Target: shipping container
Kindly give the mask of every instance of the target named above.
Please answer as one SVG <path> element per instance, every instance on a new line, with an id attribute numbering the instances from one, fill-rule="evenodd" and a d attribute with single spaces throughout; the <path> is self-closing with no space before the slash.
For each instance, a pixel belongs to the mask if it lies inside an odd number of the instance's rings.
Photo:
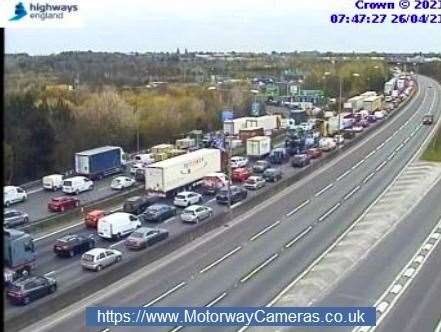
<path id="1" fill-rule="evenodd" d="M 179 156 L 160 162 L 149 165 L 146 169 L 145 174 L 145 188 L 148 192 L 155 193 L 162 196 L 166 196 L 175 192 L 182 187 L 190 185 L 200 180 L 208 174 L 221 171 L 221 151 L 217 149 L 208 149 L 202 149 Z"/>
<path id="2" fill-rule="evenodd" d="M 246 147 L 246 152 L 248 157 L 255 158 L 260 158 L 264 157 L 270 153 L 271 149 L 271 138 L 267 136 L 257 136 L 247 140 Z"/>
<path id="3" fill-rule="evenodd" d="M 190 149 L 195 147 L 196 145 L 196 141 L 194 138 L 190 138 L 189 137 L 185 138 L 176 140 L 175 145 L 177 149 Z"/>
<path id="4" fill-rule="evenodd" d="M 124 153 L 121 147 L 109 146 L 106 146 L 75 153 L 75 170 L 76 174 L 86 176 L 94 180 L 96 179 L 100 179 L 108 175 L 114 174 L 122 171 L 124 163 L 123 157 Z"/>
<path id="5" fill-rule="evenodd" d="M 365 97 L 363 96 L 356 96 L 347 100 L 347 103 L 350 103 L 352 106 L 352 110 L 356 112 L 363 108 L 363 104 Z"/>
<path id="6" fill-rule="evenodd" d="M 279 115 L 268 115 L 264 116 L 258 117 L 248 119 L 246 122 L 246 128 L 250 128 L 263 127 L 265 132 L 266 131 L 271 131 L 277 129 L 279 129 L 281 125 L 281 116 Z"/>

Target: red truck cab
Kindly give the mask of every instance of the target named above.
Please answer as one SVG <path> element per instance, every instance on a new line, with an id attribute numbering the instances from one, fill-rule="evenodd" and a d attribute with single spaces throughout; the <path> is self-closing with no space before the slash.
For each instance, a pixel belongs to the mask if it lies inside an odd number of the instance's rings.
<path id="1" fill-rule="evenodd" d="M 88 228 L 97 228 L 98 220 L 104 216 L 105 216 L 105 212 L 102 210 L 92 210 L 86 214 L 85 221 L 85 226 Z"/>

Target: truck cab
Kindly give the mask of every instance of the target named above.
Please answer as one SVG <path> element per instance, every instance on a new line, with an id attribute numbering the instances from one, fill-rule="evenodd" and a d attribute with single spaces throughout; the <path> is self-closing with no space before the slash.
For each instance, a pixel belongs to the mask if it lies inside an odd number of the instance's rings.
<path id="1" fill-rule="evenodd" d="M 34 267 L 36 258 L 35 246 L 32 238 L 29 234 L 15 229 L 4 229 L 4 278 L 5 282 L 9 283 L 20 277 L 29 275 L 29 274 Z"/>

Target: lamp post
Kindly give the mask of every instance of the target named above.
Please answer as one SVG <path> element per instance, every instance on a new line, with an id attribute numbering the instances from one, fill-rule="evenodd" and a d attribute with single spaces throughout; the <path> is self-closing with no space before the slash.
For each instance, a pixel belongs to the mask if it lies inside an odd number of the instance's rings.
<path id="1" fill-rule="evenodd" d="M 137 152 L 139 155 L 140 151 L 140 143 L 139 126 L 139 122 L 138 109 L 138 105 L 136 101 L 135 105 L 134 110 L 136 125 L 136 132 L 137 148 Z"/>
<path id="2" fill-rule="evenodd" d="M 231 141 L 229 136 L 225 134 L 224 138 L 226 147 L 225 151 L 227 152 L 227 183 L 228 203 L 228 211 L 231 211 L 231 172 L 232 174 L 231 165 Z"/>

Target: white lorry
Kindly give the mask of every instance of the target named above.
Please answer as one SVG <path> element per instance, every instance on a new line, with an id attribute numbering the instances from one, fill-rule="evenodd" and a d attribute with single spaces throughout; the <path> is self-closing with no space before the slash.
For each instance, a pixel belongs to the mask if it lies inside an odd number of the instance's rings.
<path id="1" fill-rule="evenodd" d="M 149 165 L 145 171 L 145 187 L 146 191 L 162 196 L 167 196 L 176 192 L 181 188 L 195 183 L 203 178 L 208 174 L 221 171 L 221 152 L 217 149 L 206 148 L 198 150 Z"/>
<path id="2" fill-rule="evenodd" d="M 269 154 L 271 150 L 271 138 L 267 136 L 257 136 L 248 139 L 246 145 L 246 152 L 248 157 L 255 158 L 261 158 Z"/>

